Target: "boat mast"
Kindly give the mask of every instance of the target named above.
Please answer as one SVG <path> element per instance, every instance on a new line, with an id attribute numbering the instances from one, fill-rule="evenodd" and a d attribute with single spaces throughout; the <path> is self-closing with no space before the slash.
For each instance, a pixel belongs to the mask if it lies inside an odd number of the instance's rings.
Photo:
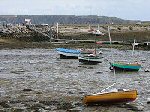
<path id="1" fill-rule="evenodd" d="M 112 51 L 112 41 L 110 33 L 110 26 L 108 24 L 108 34 L 110 43 L 111 53 L 111 60 L 112 58 L 114 63 L 114 61 Z"/>
<path id="2" fill-rule="evenodd" d="M 58 38 L 58 22 L 56 26 L 57 28 L 56 32 L 57 34 L 57 40 Z"/>
<path id="3" fill-rule="evenodd" d="M 95 36 L 95 47 L 94 52 L 96 56 L 96 46 L 97 48 L 96 43 L 96 33 Z"/>
<path id="4" fill-rule="evenodd" d="M 99 27 L 100 27 L 98 23 L 98 30 L 98 32 L 100 28 Z"/>
<path id="5" fill-rule="evenodd" d="M 97 45 L 96 47 L 96 38 L 97 38 L 95 33 L 95 43 L 94 54 L 96 55 L 97 54 L 96 49 Z"/>
<path id="6" fill-rule="evenodd" d="M 110 26 L 108 26 L 108 34 L 110 43 L 111 49 L 111 58 L 113 61 L 114 63 L 114 60 L 112 50 L 112 41 L 110 33 Z M 117 80 L 116 77 L 116 72 L 114 68 L 113 69 L 113 74 L 115 79 L 114 78 L 115 82 L 109 87 L 111 87 L 115 85 L 117 81 L 116 80 Z"/>
<path id="7" fill-rule="evenodd" d="M 108 33 L 110 44 L 111 46 L 112 42 L 110 32 L 110 26 L 108 26 Z"/>
<path id="8" fill-rule="evenodd" d="M 135 40 L 134 38 L 134 43 L 132 45 L 133 49 L 132 50 L 132 57 L 135 49 Z"/>
<path id="9" fill-rule="evenodd" d="M 89 30 L 91 30 L 91 25 L 89 23 Z"/>

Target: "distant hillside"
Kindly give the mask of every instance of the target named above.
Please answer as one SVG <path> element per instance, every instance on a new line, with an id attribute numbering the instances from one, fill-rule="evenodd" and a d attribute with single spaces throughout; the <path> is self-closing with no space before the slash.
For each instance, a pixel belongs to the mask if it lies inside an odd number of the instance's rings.
<path id="1" fill-rule="evenodd" d="M 27 19 L 31 19 L 32 24 L 53 24 L 57 22 L 61 24 L 109 24 L 107 23 L 121 24 L 136 23 L 137 21 L 124 20 L 119 18 L 113 17 L 100 16 L 92 15 L 83 16 L 67 15 L 16 15 L 18 16 L 14 15 L 15 16 L 11 15 L 0 15 L 0 22 L 3 23 L 10 23 L 15 24 L 24 23 L 24 20 Z"/>

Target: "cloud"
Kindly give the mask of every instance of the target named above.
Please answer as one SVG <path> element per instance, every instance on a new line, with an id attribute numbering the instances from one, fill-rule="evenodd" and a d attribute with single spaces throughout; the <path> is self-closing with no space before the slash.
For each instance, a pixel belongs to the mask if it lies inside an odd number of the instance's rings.
<path id="1" fill-rule="evenodd" d="M 149 0 L 145 0 L 143 3 L 144 0 L 0 0 L 0 13 L 1 15 L 10 14 L 32 14 L 30 15 L 35 14 L 59 15 L 99 15 L 110 16 L 114 16 L 126 19 L 134 19 L 149 20 L 150 18 L 149 13 L 148 15 L 150 1 Z"/>

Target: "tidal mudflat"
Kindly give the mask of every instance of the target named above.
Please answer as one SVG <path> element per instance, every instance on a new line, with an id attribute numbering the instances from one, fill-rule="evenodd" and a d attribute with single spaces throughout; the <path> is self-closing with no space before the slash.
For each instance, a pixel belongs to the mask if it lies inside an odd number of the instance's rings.
<path id="1" fill-rule="evenodd" d="M 122 50 L 112 49 L 112 53 L 109 48 L 97 49 L 102 50 L 103 54 L 103 62 L 97 65 L 84 65 L 80 63 L 75 59 L 59 59 L 59 56 L 55 50 L 56 49 L 4 49 L 0 50 L 0 111 L 15 111 L 24 112 L 29 111 L 50 112 L 48 111 L 57 112 L 65 112 L 67 111 L 72 112 L 76 111 L 89 112 L 97 111 L 106 112 L 125 112 L 140 111 L 149 112 L 150 108 L 149 104 L 147 103 L 147 99 L 150 98 L 150 72 L 148 72 L 150 69 L 150 51 L 145 51 L 139 50 L 135 51 L 132 57 L 132 50 Z M 98 106 L 88 107 L 82 104 L 82 98 L 87 94 L 99 92 L 105 88 L 113 84 L 116 81 L 115 87 L 119 88 L 134 89 L 138 89 L 138 98 L 133 102 L 129 104 L 114 105 L 104 106 Z M 139 72 L 124 72 L 114 73 L 109 70 L 109 62 L 115 60 L 137 60 L 143 65 Z"/>

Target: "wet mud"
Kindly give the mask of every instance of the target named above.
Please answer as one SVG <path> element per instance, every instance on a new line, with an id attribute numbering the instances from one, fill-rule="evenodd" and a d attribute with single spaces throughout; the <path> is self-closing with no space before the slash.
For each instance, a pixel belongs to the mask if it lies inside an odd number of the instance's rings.
<path id="1" fill-rule="evenodd" d="M 24 112 L 28 111 L 49 112 L 100 112 L 134 112 L 141 111 L 148 112 L 150 109 L 150 105 L 147 100 L 150 96 L 150 58 L 150 51 L 135 50 L 133 57 L 131 50 L 120 50 L 114 49 L 104 48 L 98 50 L 103 52 L 103 60 L 101 64 L 95 65 L 84 65 L 79 63 L 77 59 L 59 59 L 59 56 L 55 50 L 56 49 L 4 49 L 0 50 L 0 111 L 5 112 Z M 134 102 L 127 104 L 111 105 L 87 106 L 82 103 L 83 97 L 88 94 L 100 92 L 102 90 L 111 85 L 116 82 L 115 86 L 116 88 L 137 89 L 138 91 L 138 98 Z M 142 68 L 137 72 L 116 72 L 115 74 L 109 70 L 109 62 L 113 61 L 115 60 L 126 60 L 130 61 L 137 60 L 142 64 Z"/>

